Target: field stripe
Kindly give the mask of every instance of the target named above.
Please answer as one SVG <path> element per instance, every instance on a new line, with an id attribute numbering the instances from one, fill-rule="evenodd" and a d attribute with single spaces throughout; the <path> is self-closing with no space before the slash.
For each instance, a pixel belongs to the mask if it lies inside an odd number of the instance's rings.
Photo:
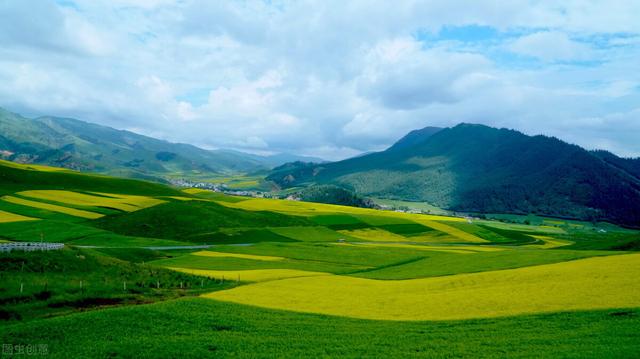
<path id="1" fill-rule="evenodd" d="M 1 200 L 15 204 L 27 206 L 51 211 L 70 215 L 83 218 L 92 219 L 96 219 L 104 216 L 102 214 L 81 210 L 46 203 L 28 200 L 11 196 L 4 196 Z"/>
<path id="2" fill-rule="evenodd" d="M 419 223 L 448 234 L 467 242 L 478 243 L 487 243 L 488 241 L 464 231 L 454 227 L 448 225 L 444 223 L 431 220 L 423 220 L 419 222 Z"/>
<path id="3" fill-rule="evenodd" d="M 33 218 L 12 213 L 0 210 L 0 223 L 5 223 L 23 221 L 27 221 L 38 220 L 37 218 Z"/>
<path id="4" fill-rule="evenodd" d="M 208 298 L 250 305 L 279 309 L 367 319 L 396 320 L 445 320 L 496 317 L 546 312 L 634 307 L 640 307 L 640 253 L 602 257 L 598 257 L 552 264 L 505 270 L 409 280 L 384 281 L 333 275 L 317 277 L 287 279 L 239 287 L 230 290 L 206 294 Z"/>
<path id="5" fill-rule="evenodd" d="M 209 257 L 226 257 L 247 259 L 263 261 L 281 261 L 285 259 L 284 257 L 268 256 L 259 255 L 243 254 L 234 253 L 226 252 L 204 251 L 200 251 L 198 252 L 192 253 L 192 255 Z"/>
<path id="6" fill-rule="evenodd" d="M 530 235 L 533 237 L 544 242 L 544 244 L 536 244 L 524 245 L 523 247 L 533 248 L 546 249 L 555 248 L 570 245 L 574 243 L 574 242 L 566 240 L 557 239 L 550 237 L 546 236 L 534 235 Z"/>
<path id="7" fill-rule="evenodd" d="M 92 192 L 100 196 L 92 195 L 70 191 L 58 190 L 30 190 L 28 191 L 17 192 L 22 196 L 65 204 L 80 206 L 86 206 L 112 208 L 127 212 L 131 212 L 157 205 L 166 202 L 155 198 L 143 196 L 127 195 L 114 194 L 97 192 Z"/>
<path id="8" fill-rule="evenodd" d="M 213 278 L 220 280 L 221 279 L 236 281 L 237 280 L 244 282 L 261 282 L 284 279 L 291 278 L 303 277 L 322 276 L 329 275 L 328 273 L 289 269 L 271 269 L 249 270 L 205 270 L 174 267 L 165 267 L 169 269 L 185 273 Z"/>

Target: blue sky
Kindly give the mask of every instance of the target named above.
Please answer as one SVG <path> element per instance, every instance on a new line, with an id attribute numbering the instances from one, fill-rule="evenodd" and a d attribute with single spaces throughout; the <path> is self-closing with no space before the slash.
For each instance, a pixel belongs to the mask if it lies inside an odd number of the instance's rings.
<path id="1" fill-rule="evenodd" d="M 463 121 L 516 129 L 526 133 L 552 135 L 588 148 L 602 148 L 624 156 L 640 156 L 640 2 L 636 1 L 355 1 L 252 1 L 76 0 L 42 1 L 0 0 L 0 106 L 31 116 L 46 114 L 73 117 L 174 141 L 187 142 L 209 148 L 231 148 L 258 153 L 288 152 L 336 159 L 385 148 L 408 131 L 427 126 L 452 126 Z"/>

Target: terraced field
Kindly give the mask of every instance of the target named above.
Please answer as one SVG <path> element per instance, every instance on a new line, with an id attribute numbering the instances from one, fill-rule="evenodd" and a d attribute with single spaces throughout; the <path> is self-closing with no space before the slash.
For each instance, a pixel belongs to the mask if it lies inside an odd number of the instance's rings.
<path id="1" fill-rule="evenodd" d="M 0 241 L 34 241 L 65 242 L 65 249 L 60 253 L 3 254 L 0 259 L 0 339 L 6 343 L 49 343 L 51 357 L 139 357 L 142 344 L 147 357 L 196 357 L 219 356 L 252 357 L 259 353 L 267 357 L 332 356 L 357 357 L 451 357 L 462 356 L 485 357 L 585 357 L 640 357 L 640 261 L 640 232 L 604 223 L 595 224 L 556 219 L 539 219 L 533 225 L 472 218 L 414 214 L 291 201 L 236 197 L 195 189 L 181 191 L 160 185 L 15 164 L 5 166 L 0 161 Z M 110 308 L 161 301 L 166 303 Z"/>

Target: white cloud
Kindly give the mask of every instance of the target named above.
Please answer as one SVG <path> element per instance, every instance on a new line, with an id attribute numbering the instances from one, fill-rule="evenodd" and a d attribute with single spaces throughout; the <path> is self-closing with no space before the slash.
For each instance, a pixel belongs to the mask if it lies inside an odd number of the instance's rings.
<path id="1" fill-rule="evenodd" d="M 380 103 L 384 106 L 395 109 L 414 109 L 433 103 L 454 103 L 460 100 L 467 92 L 468 88 L 479 85 L 482 79 L 487 79 L 491 76 L 481 73 L 489 67 L 489 61 L 481 55 L 454 52 L 450 52 L 442 49 L 421 49 L 419 41 L 406 39 L 398 39 L 391 41 L 384 41 L 374 47 L 366 57 L 366 64 L 361 75 L 358 80 L 360 93 Z"/>
<path id="2" fill-rule="evenodd" d="M 535 57 L 547 61 L 585 60 L 591 58 L 592 54 L 592 50 L 588 45 L 572 40 L 567 34 L 556 31 L 545 31 L 543 32 L 538 32 L 521 37 L 516 40 L 509 46 L 510 50 L 520 54 Z"/>
<path id="3" fill-rule="evenodd" d="M 526 132 L 555 134 L 581 144 L 599 143 L 621 153 L 640 153 L 640 144 L 627 133 L 638 120 L 634 109 L 640 99 L 637 60 L 640 55 L 640 24 L 637 20 L 640 1 L 585 2 L 581 1 L 452 1 L 448 2 L 409 0 L 397 2 L 343 1 L 289 1 L 267 2 L 256 0 L 234 2 L 142 0 L 80 1 L 65 5 L 43 0 L 35 7 L 26 2 L 0 2 L 0 106 L 29 113 L 72 116 L 121 128 L 131 128 L 170 140 L 195 143 L 213 148 L 224 147 L 264 151 L 285 151 L 336 158 L 385 147 L 411 129 L 429 125 L 449 126 L 463 121 L 518 128 Z M 466 39 L 438 39 L 440 28 L 468 25 L 490 26 L 499 33 L 489 41 L 476 43 Z M 608 119 L 614 113 L 625 114 L 614 123 L 627 131 L 585 130 L 570 131 L 571 126 L 585 126 L 585 118 Z M 571 63 L 583 60 L 593 64 L 586 66 Z M 524 56 L 514 60 L 511 51 Z"/>

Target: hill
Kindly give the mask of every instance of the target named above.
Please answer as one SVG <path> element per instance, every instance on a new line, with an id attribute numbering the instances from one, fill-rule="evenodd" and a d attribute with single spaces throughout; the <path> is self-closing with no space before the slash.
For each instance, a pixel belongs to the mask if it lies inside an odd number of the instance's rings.
<path id="1" fill-rule="evenodd" d="M 147 179 L 156 179 L 170 175 L 188 177 L 215 174 L 244 173 L 265 170 L 289 161 L 299 159 L 316 159 L 283 154 L 268 156 L 261 156 L 228 150 L 206 150 L 188 144 L 172 143 L 126 131 L 68 118 L 51 117 L 27 118 L 0 108 L 0 158 L 16 162 L 41 164 L 119 176 Z"/>
<path id="2" fill-rule="evenodd" d="M 385 151 L 337 162 L 324 164 L 292 163 L 275 168 L 267 178 L 283 187 L 302 186 L 310 184 L 336 184 L 365 195 L 386 198 L 428 202 L 439 207 L 466 212 L 535 214 L 584 219 L 600 219 L 640 227 L 640 182 L 637 160 L 622 159 L 610 153 L 588 151 L 578 146 L 545 136 L 528 136 L 517 131 L 470 124 L 461 124 L 452 128 L 438 130 L 430 128 L 412 132 Z"/>
<path id="3" fill-rule="evenodd" d="M 132 179 L 116 178 L 93 174 L 85 174 L 70 170 L 52 167 L 18 164 L 0 159 L 0 195 L 13 192 L 33 189 L 60 190 L 67 190 L 71 189 L 82 191 L 111 192 L 126 194 L 149 195 L 163 195 L 168 196 L 182 194 L 178 190 L 156 183 Z"/>

